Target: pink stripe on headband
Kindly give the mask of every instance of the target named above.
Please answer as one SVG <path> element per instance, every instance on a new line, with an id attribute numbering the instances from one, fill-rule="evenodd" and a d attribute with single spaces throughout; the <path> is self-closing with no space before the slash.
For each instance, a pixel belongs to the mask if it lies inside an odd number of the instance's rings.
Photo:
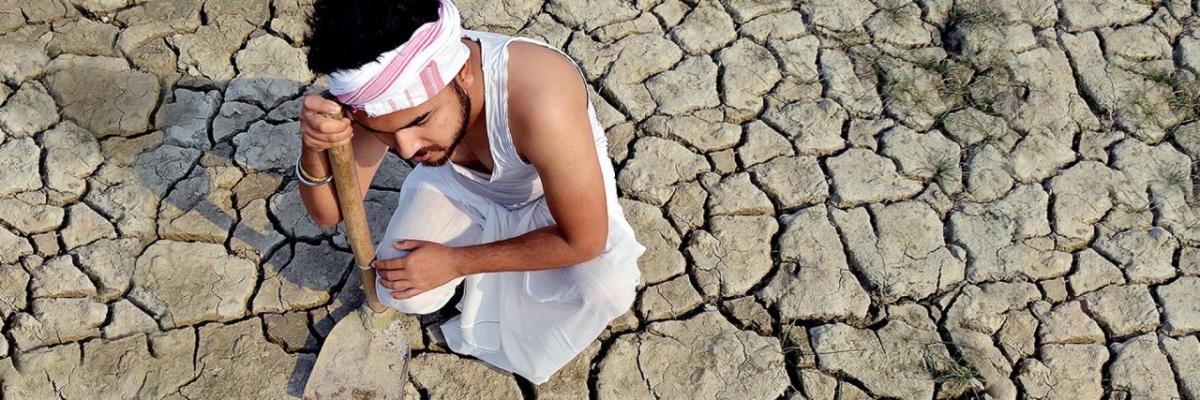
<path id="1" fill-rule="evenodd" d="M 444 83 L 441 78 L 436 61 L 432 60 L 425 66 L 420 75 L 421 77 L 422 83 L 426 92 L 426 97 L 431 99 L 437 94 L 444 85 Z"/>
<path id="2" fill-rule="evenodd" d="M 405 43 L 357 69 L 338 70 L 329 75 L 331 91 L 345 104 L 364 110 L 370 116 L 383 115 L 400 109 L 412 107 L 428 100 L 442 90 L 471 56 L 471 49 L 460 40 L 462 33 L 460 15 L 451 0 L 440 0 L 439 19 L 422 25 Z"/>
<path id="3" fill-rule="evenodd" d="M 419 43 L 413 43 L 403 49 L 389 64 L 385 70 L 375 77 L 366 85 L 355 92 L 361 100 L 355 101 L 370 102 L 385 92 L 405 70 L 416 56 L 420 53 L 429 49 L 440 29 L 440 24 L 433 29 L 426 32 L 431 34 L 424 36 L 425 40 Z"/>
<path id="4" fill-rule="evenodd" d="M 441 30 L 442 25 L 440 21 L 431 28 L 425 31 L 401 51 L 388 65 L 382 72 L 374 77 L 366 84 L 348 95 L 343 101 L 347 103 L 368 103 L 383 94 L 395 81 L 408 66 L 417 54 L 427 50 Z"/>
<path id="5" fill-rule="evenodd" d="M 370 80 L 364 85 L 346 96 L 342 101 L 349 103 L 367 103 L 382 95 L 408 66 L 415 57 L 422 52 L 426 51 L 442 32 L 446 19 L 449 7 L 443 4 L 439 11 L 439 19 L 429 28 L 410 39 L 408 44 L 391 60 L 384 70 Z"/>

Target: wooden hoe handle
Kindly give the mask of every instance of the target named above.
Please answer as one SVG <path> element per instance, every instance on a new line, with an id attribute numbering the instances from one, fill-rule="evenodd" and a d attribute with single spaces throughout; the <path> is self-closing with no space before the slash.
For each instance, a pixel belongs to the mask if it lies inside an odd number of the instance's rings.
<path id="1" fill-rule="evenodd" d="M 362 286 L 369 308 L 375 312 L 383 312 L 387 308 L 378 299 L 375 288 L 376 272 L 370 265 L 375 255 L 371 237 L 366 218 L 364 206 L 358 185 L 357 173 L 354 164 L 353 148 L 351 144 L 345 144 L 334 148 L 330 148 L 328 152 L 333 171 L 333 181 L 336 189 L 345 228 L 347 232 Z"/>

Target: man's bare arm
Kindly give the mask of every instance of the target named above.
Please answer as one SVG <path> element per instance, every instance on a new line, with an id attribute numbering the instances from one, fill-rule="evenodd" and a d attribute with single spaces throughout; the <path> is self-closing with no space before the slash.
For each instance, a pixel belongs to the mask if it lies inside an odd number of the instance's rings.
<path id="1" fill-rule="evenodd" d="M 520 154 L 536 168 L 541 178 L 546 202 L 555 223 L 510 239 L 464 247 L 448 247 L 440 244 L 414 240 L 403 241 L 393 244 L 397 249 L 410 251 L 406 256 L 373 262 L 380 272 L 384 287 L 394 290 L 391 295 L 397 299 L 411 298 L 460 276 L 487 272 L 544 270 L 574 265 L 594 258 L 602 252 L 607 243 L 608 223 L 604 181 L 587 111 L 587 94 L 582 78 L 572 64 L 556 52 L 530 44 L 517 42 L 510 46 L 509 119 L 514 144 Z"/>
<path id="2" fill-rule="evenodd" d="M 607 244 L 608 224 L 604 184 L 588 115 L 588 95 L 581 77 L 575 67 L 560 54 L 537 45 L 518 42 L 510 45 L 509 112 L 514 144 L 537 170 L 542 180 L 546 202 L 556 223 L 507 240 L 460 248 L 462 274 L 486 272 L 551 269 L 575 264 L 597 257 Z"/>
<path id="3" fill-rule="evenodd" d="M 302 150 L 301 165 L 306 172 L 318 176 L 327 176 L 333 172 L 327 157 L 327 149 L 334 146 L 333 142 L 321 140 L 338 140 L 336 138 L 349 137 L 354 150 L 355 162 L 360 191 L 365 197 L 370 184 L 388 149 L 387 145 L 368 134 L 353 134 L 351 124 L 345 119 L 332 119 L 319 114 L 338 114 L 339 110 L 337 104 L 314 94 L 305 97 L 301 113 L 301 133 L 304 137 L 305 144 Z M 336 192 L 332 183 L 311 187 L 299 184 L 299 193 L 302 203 L 315 223 L 324 228 L 329 228 L 337 224 L 342 218 Z"/>

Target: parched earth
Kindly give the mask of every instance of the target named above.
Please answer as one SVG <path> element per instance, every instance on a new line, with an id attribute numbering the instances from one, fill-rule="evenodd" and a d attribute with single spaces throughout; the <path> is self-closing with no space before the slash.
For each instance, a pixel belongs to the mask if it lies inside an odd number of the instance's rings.
<path id="1" fill-rule="evenodd" d="M 537 385 L 448 351 L 435 328 L 451 311 L 410 318 L 410 398 L 669 399 L 850 399 L 869 398 L 1200 399 L 1200 229 L 1196 160 L 1200 160 L 1200 16 L 1193 2 L 1178 0 L 609 0 L 462 0 L 467 27 L 535 37 L 562 48 L 580 63 L 607 134 L 626 213 L 649 251 L 640 259 L 644 284 L 633 308 L 547 384 Z M 0 399 L 105 398 L 298 398 L 326 334 L 363 300 L 343 231 L 317 228 L 305 214 L 290 167 L 300 148 L 296 120 L 302 95 L 323 88 L 323 81 L 306 69 L 300 42 L 308 0 L 0 0 L 0 375 Z M 376 235 L 384 227 L 409 166 L 392 154 L 366 201 Z"/>

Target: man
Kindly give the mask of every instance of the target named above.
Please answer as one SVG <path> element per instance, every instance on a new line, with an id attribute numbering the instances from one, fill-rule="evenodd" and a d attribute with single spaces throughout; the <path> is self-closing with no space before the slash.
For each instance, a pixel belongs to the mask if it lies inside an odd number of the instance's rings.
<path id="1" fill-rule="evenodd" d="M 336 193 L 328 183 L 331 170 L 325 150 L 349 142 L 354 148 L 359 184 L 364 194 L 388 149 L 418 164 L 404 181 L 396 209 L 377 248 L 377 289 L 381 302 L 407 313 L 430 313 L 443 307 L 462 284 L 461 313 L 441 326 L 449 347 L 541 384 L 591 343 L 610 321 L 630 309 L 640 277 L 635 261 L 646 249 L 637 242 L 617 200 L 614 176 L 603 129 L 597 121 L 580 72 L 564 54 L 539 42 L 462 29 L 458 12 L 450 0 L 317 0 L 306 41 L 310 69 L 328 75 L 331 97 L 306 96 L 300 118 L 304 147 L 296 169 L 304 205 L 317 224 L 329 228 L 341 219 Z"/>

